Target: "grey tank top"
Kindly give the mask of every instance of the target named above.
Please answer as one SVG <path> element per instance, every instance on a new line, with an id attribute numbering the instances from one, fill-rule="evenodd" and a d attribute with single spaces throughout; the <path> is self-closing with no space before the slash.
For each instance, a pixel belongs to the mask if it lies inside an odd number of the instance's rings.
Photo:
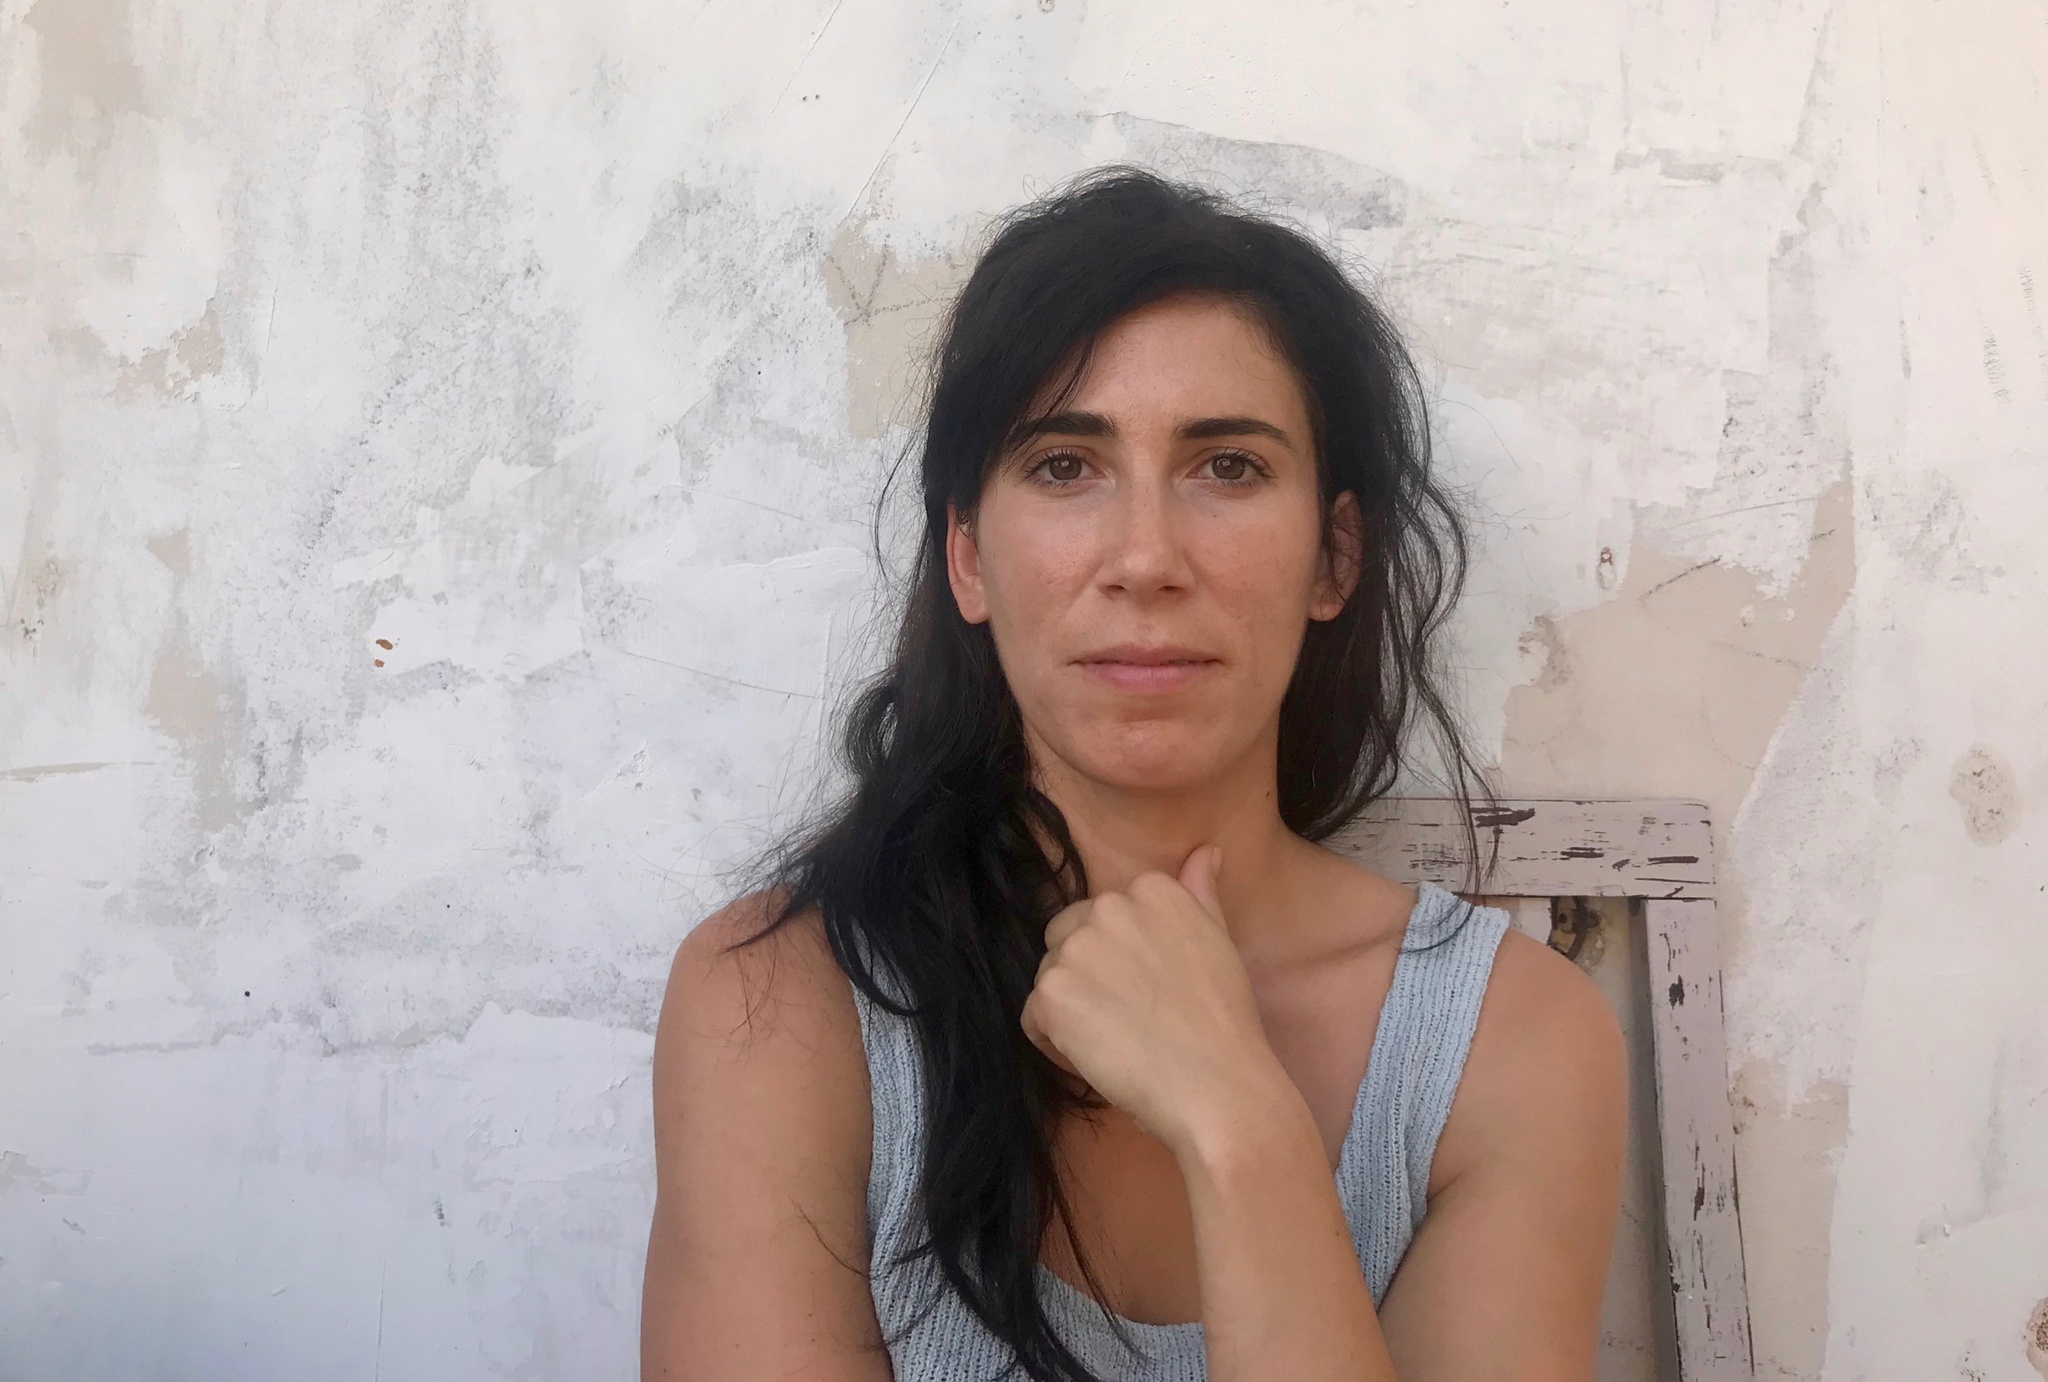
<path id="1" fill-rule="evenodd" d="M 1458 1085 L 1499 941 L 1509 922 L 1504 911 L 1469 906 L 1440 886 L 1424 883 L 1410 917 L 1334 1177 L 1354 1247 L 1376 1304 L 1381 1300 L 1423 1216 L 1433 1153 Z M 872 1296 L 896 1382 L 978 1382 L 1003 1376 L 1015 1358 L 950 1290 L 927 1255 L 899 1265 L 897 1257 L 924 1241 L 917 1196 L 925 1113 L 918 1055 L 910 1023 L 875 1004 L 854 989 L 872 1092 L 874 1146 L 866 1200 Z M 1201 1322 L 1150 1325 L 1117 1316 L 1040 1264 L 1037 1281 L 1049 1321 L 1076 1355 L 1105 1382 L 1207 1382 Z M 1118 1338 L 1112 1320 L 1136 1348 L 1135 1354 Z"/>

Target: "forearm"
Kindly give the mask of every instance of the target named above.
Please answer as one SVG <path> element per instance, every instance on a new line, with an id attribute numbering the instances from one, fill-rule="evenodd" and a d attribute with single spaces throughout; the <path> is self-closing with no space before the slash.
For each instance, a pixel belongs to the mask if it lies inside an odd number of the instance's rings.
<path id="1" fill-rule="evenodd" d="M 1291 1083 L 1193 1140 L 1179 1157 L 1190 1200 L 1200 1278 L 1208 1376 L 1219 1382 L 1393 1382 L 1395 1375 L 1312 1114 Z"/>

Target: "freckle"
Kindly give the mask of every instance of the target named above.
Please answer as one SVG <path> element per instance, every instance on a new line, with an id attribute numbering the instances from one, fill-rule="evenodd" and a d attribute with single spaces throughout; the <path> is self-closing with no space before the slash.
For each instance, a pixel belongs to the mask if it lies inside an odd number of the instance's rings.
<path id="1" fill-rule="evenodd" d="M 393 643 L 389 640 L 380 638 L 375 641 L 377 646 L 388 651 L 393 649 Z"/>

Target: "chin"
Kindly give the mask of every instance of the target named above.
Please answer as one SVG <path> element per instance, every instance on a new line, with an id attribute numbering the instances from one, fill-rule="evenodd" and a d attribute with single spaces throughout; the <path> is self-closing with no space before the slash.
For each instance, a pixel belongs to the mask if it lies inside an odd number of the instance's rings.
<path id="1" fill-rule="evenodd" d="M 1182 724 L 1154 724 L 1105 727 L 1059 747 L 1069 766 L 1089 779 L 1121 790 L 1173 792 L 1198 788 L 1220 775 L 1229 756 L 1219 735 Z"/>

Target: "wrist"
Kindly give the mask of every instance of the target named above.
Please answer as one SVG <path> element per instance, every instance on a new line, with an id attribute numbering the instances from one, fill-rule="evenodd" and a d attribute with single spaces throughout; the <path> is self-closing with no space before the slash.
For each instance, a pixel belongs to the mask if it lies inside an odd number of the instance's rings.
<path id="1" fill-rule="evenodd" d="M 1299 1158 L 1311 1152 L 1318 1167 L 1327 1162 L 1321 1136 L 1309 1106 L 1292 1080 L 1276 1062 L 1271 1072 L 1237 1083 L 1200 1107 L 1171 1148 L 1191 1184 L 1198 1178 L 1213 1185 L 1236 1180 L 1250 1169 Z"/>

